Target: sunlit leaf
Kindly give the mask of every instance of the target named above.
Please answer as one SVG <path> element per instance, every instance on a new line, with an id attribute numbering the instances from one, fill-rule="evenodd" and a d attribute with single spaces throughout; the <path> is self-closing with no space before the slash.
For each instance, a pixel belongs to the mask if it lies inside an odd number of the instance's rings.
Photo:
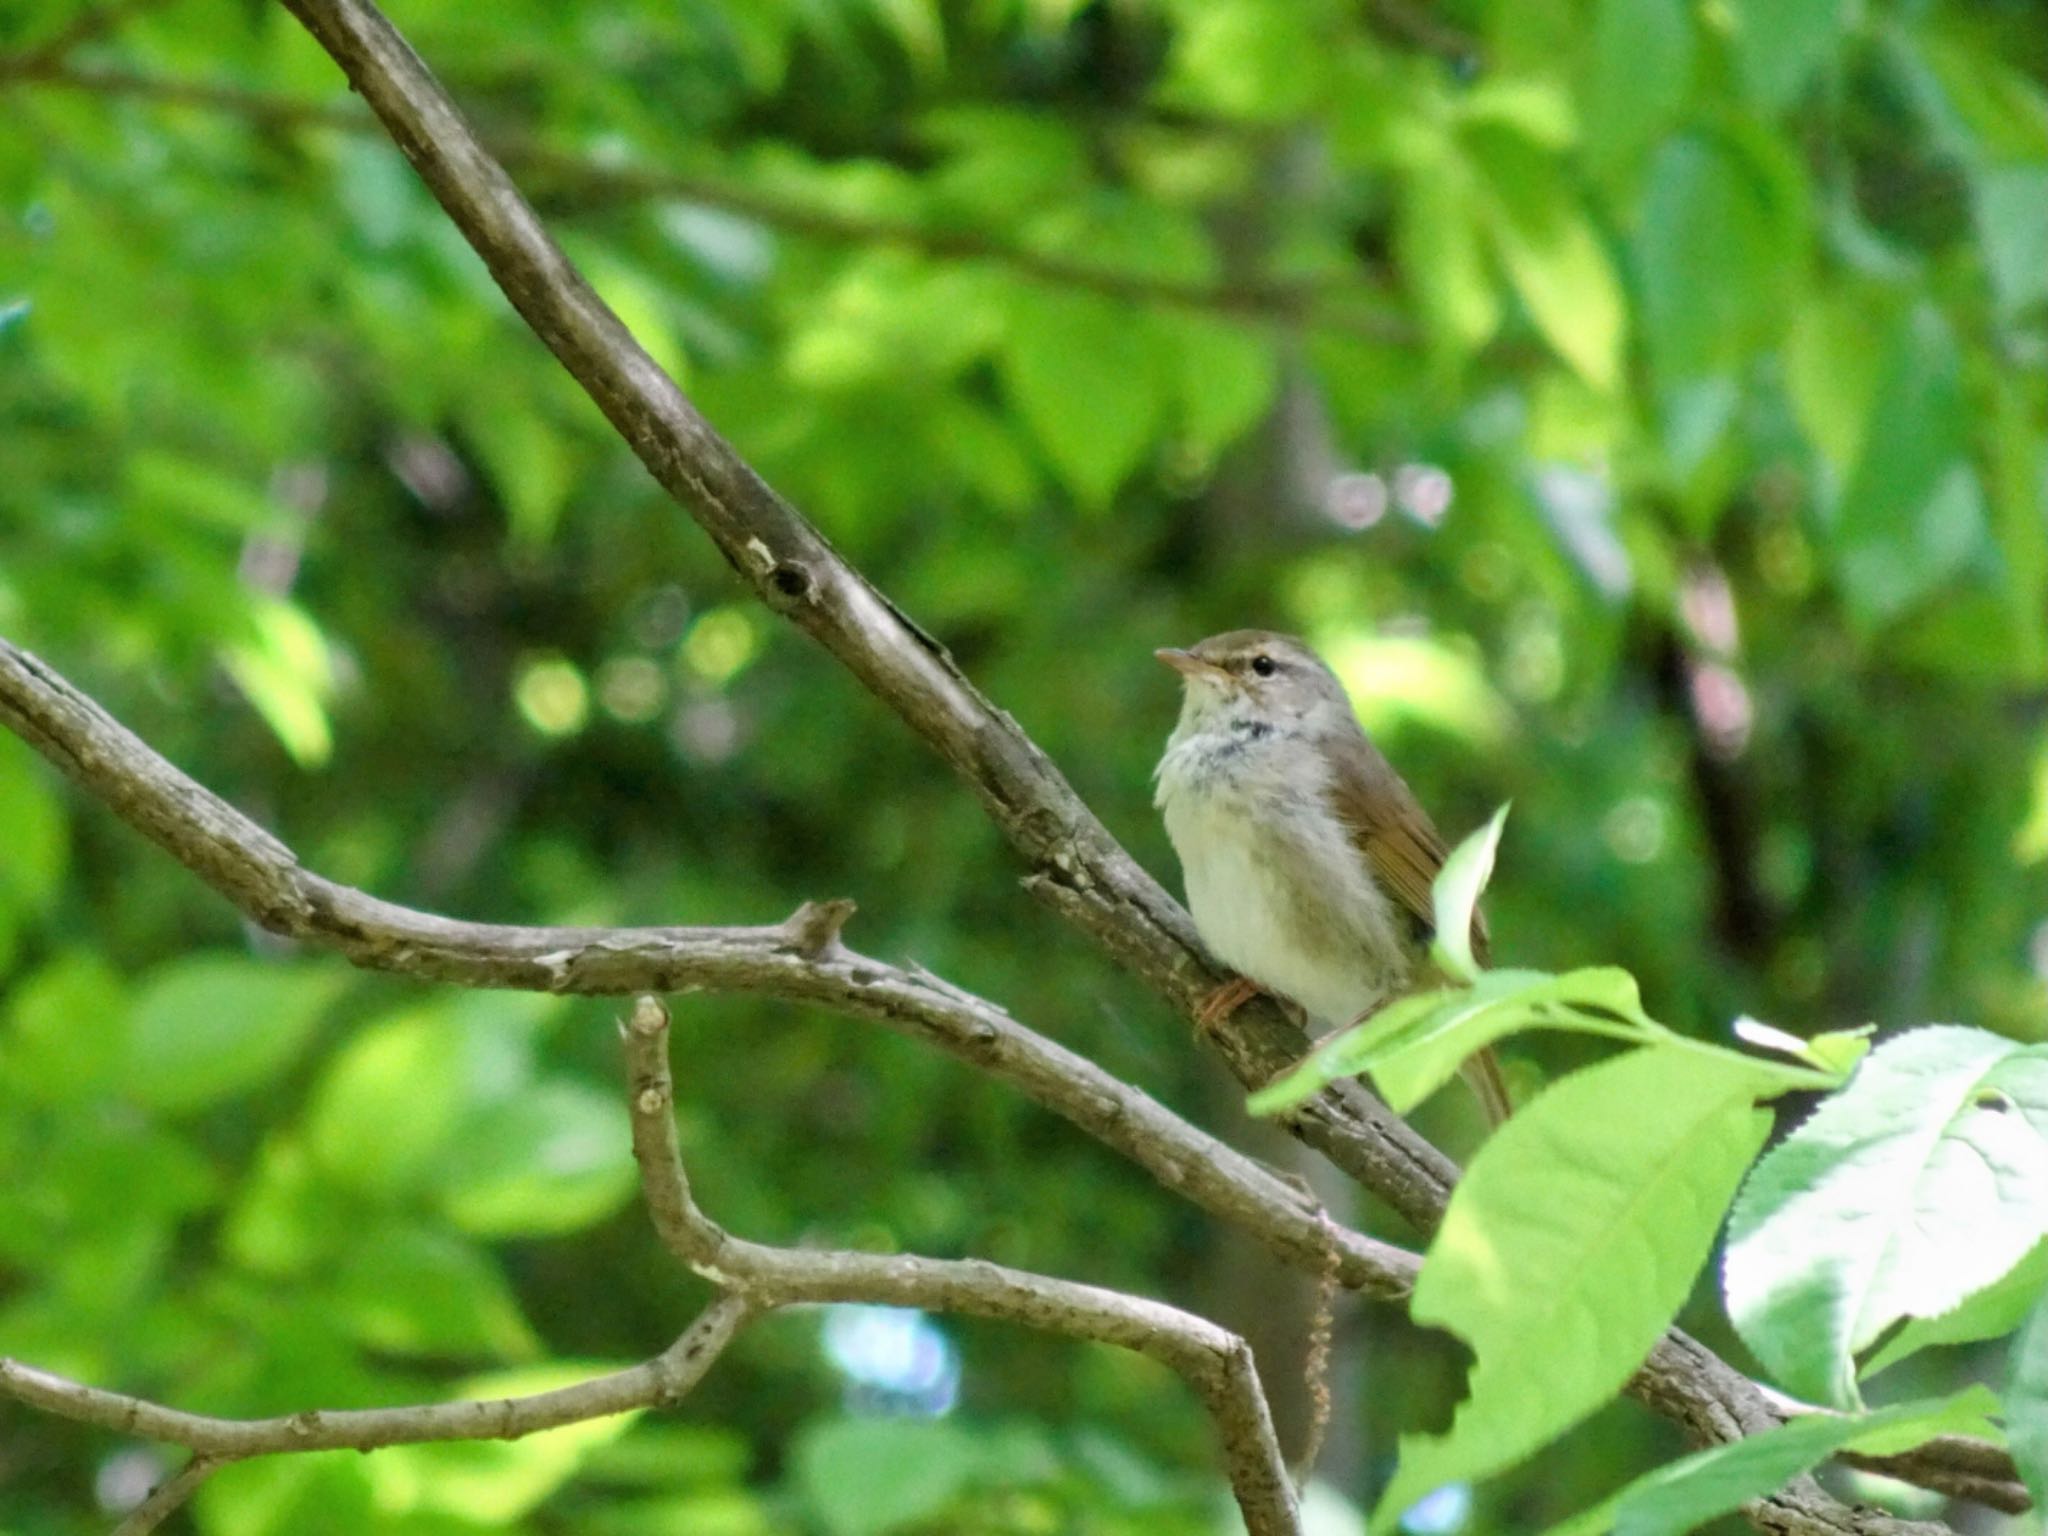
<path id="1" fill-rule="evenodd" d="M 365 1461 L 379 1508 L 392 1512 L 433 1511 L 496 1527 L 519 1519 L 569 1480 L 590 1454 L 624 1434 L 638 1416 L 638 1411 L 574 1423 L 514 1440 L 459 1441 L 388 1447 Z M 557 1362 L 469 1378 L 450 1387 L 451 1396 L 482 1398 L 525 1396 L 569 1386 L 614 1367 Z"/>
<path id="2" fill-rule="evenodd" d="M 1541 1447 L 1609 1399 L 1636 1369 L 1683 1302 L 1707 1256 L 1724 1209 L 1769 1128 L 1770 1117 L 1753 1102 L 1776 1085 L 1772 1072 L 1731 1054 L 1705 1057 L 1670 1048 L 1645 1048 L 1573 1073 L 1525 1105 L 1484 1143 L 1457 1187 L 1417 1282 L 1410 1312 L 1419 1323 L 1447 1328 L 1471 1345 L 1475 1355 L 1467 1397 L 1442 1437 L 1402 1436 L 1398 1471 L 1375 1511 L 1372 1529 L 1385 1532 L 1419 1498 L 1448 1482 L 1488 1477 Z"/>
<path id="3" fill-rule="evenodd" d="M 1014 321 L 1001 356 L 1007 391 L 1073 493 L 1089 505 L 1104 505 L 1158 435 L 1167 401 L 1162 357 L 1148 328 L 1114 305 L 1089 297 L 1047 292 L 1019 292 Z"/>
<path id="4" fill-rule="evenodd" d="M 2013 1458 L 2037 1510 L 2048 1507 L 2048 1291 L 2042 1293 L 2012 1346 L 2005 1395 L 2007 1439 Z"/>
<path id="5" fill-rule="evenodd" d="M 544 1235 L 578 1230 L 609 1214 L 631 1195 L 635 1175 L 623 1108 L 613 1096 L 571 1081 L 541 1083 L 478 1109 L 459 1124 L 435 1187 L 450 1218 L 466 1231 L 483 1236 Z"/>
<path id="6" fill-rule="evenodd" d="M 1807 1399 L 1847 1406 L 1860 1404 L 1852 1357 L 1902 1317 L 1937 1317 L 2008 1272 L 2048 1230 L 2048 1048 L 2023 1046 L 1976 1029 L 1936 1026 L 1909 1031 L 1871 1052 L 1850 1082 L 1764 1158 L 1742 1192 L 1731 1224 L 1724 1282 L 1729 1313 L 1744 1339 L 1784 1388 Z"/>
<path id="7" fill-rule="evenodd" d="M 308 768 L 324 764 L 332 752 L 332 736 L 325 702 L 333 686 L 333 668 L 326 642 L 313 621 L 300 609 L 281 600 L 257 604 L 253 610 L 255 638 L 226 646 L 222 658 L 225 668 L 295 761 Z"/>
<path id="8" fill-rule="evenodd" d="M 1177 356 L 1176 382 L 1180 417 L 1188 443 L 1206 463 L 1258 422 L 1272 403 L 1279 381 L 1279 360 L 1273 340 L 1254 329 L 1215 319 L 1177 320 L 1169 333 Z"/>
<path id="9" fill-rule="evenodd" d="M 507 1358 L 530 1357 L 540 1348 L 501 1272 L 486 1252 L 444 1231 L 401 1224 L 359 1235 L 335 1277 L 328 1305 L 335 1320 L 369 1348 L 399 1355 Z"/>
<path id="10" fill-rule="evenodd" d="M 1943 1399 L 1931 1399 L 1858 1414 L 1816 1414 L 1685 1457 L 1642 1476 L 1594 1510 L 1554 1527 L 1546 1536 L 1595 1536 L 1610 1529 L 1617 1536 L 1686 1536 L 1754 1499 L 1765 1497 L 1836 1452 L 1851 1447 L 1867 1450 L 1871 1436 L 1883 1434 L 1886 1453 L 1896 1453 L 1937 1435 L 1966 1432 L 1997 1407 L 1996 1395 L 1980 1384 Z"/>
<path id="11" fill-rule="evenodd" d="M 329 1179 L 342 1186 L 390 1198 L 426 1183 L 436 1157 L 446 1146 L 467 1100 L 460 1034 L 440 1015 L 423 1011 L 380 1022 L 355 1034 L 327 1065 L 309 1100 L 304 1124 L 307 1145 Z"/>
<path id="12" fill-rule="evenodd" d="M 40 910 L 54 895 L 68 863 L 68 829 L 52 773 L 25 744 L 10 734 L 0 734 L 0 849 L 0 908 L 29 912 Z"/>
<path id="13" fill-rule="evenodd" d="M 926 1521 L 946 1508 L 966 1487 L 977 1463 L 973 1445 L 957 1426 L 945 1422 L 883 1418 L 839 1418 L 807 1426 L 793 1448 L 796 1480 L 807 1507 L 829 1536 L 877 1536 Z"/>
<path id="14" fill-rule="evenodd" d="M 1974 1342 L 2003 1336 L 2019 1326 L 2048 1286 L 2048 1241 L 2037 1245 L 2001 1278 L 1973 1294 L 1951 1310 L 1931 1317 L 1910 1319 L 1865 1361 L 1859 1374 L 1865 1381 L 1925 1348 Z"/>
<path id="15" fill-rule="evenodd" d="M 171 1111 L 189 1111 L 260 1085 L 286 1069 L 298 1056 L 319 1017 L 344 980 L 335 972 L 222 955 L 196 955 L 162 965 L 142 980 L 135 997 L 122 1076 L 123 1091 L 134 1099 Z"/>
<path id="16" fill-rule="evenodd" d="M 1827 62 L 1838 45 L 1849 0 L 1730 0 L 1736 56 L 1744 81 L 1761 107 L 1770 112 L 1787 106 Z"/>
<path id="17" fill-rule="evenodd" d="M 1473 135 L 1475 159 L 1485 168 L 1490 231 L 1497 255 L 1535 325 L 1552 347 L 1595 389 L 1610 390 L 1619 384 L 1627 313 L 1620 282 L 1609 255 L 1580 200 L 1553 158 L 1517 135 L 1498 131 Z"/>
<path id="18" fill-rule="evenodd" d="M 37 1098 L 57 1103 L 93 1094 L 117 1078 L 129 1026 L 127 993 L 120 977 L 93 953 L 67 949 L 13 983 L 0 1003 L 0 1078 Z"/>
<path id="19" fill-rule="evenodd" d="M 1481 970 L 1472 950 L 1473 922 L 1479 899 L 1490 878 L 1509 807 L 1503 803 L 1483 828 L 1466 838 L 1450 853 L 1435 881 L 1432 892 L 1436 947 L 1452 976 L 1469 981 L 1477 977 Z"/>
<path id="20" fill-rule="evenodd" d="M 1483 194 L 1454 140 L 1441 136 L 1433 140 L 1434 153 L 1406 168 L 1400 183 L 1399 217 L 1395 231 L 1395 249 L 1405 284 L 1422 312 L 1434 343 L 1451 357 L 1462 358 L 1488 340 L 1497 331 L 1502 311 L 1499 283 L 1489 263 Z"/>

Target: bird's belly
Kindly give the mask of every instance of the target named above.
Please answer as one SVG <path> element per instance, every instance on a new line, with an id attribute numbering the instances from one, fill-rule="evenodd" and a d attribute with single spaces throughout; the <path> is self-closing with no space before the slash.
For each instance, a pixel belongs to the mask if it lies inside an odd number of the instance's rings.
<path id="1" fill-rule="evenodd" d="M 1341 827 L 1292 826 L 1282 829 L 1252 824 L 1230 806 L 1195 804 L 1169 805 L 1168 826 L 1182 861 L 1190 910 L 1203 939 L 1220 960 L 1265 989 L 1295 1001 L 1325 1026 L 1342 1026 L 1401 989 L 1407 980 L 1407 961 L 1387 899 L 1364 871 Z"/>

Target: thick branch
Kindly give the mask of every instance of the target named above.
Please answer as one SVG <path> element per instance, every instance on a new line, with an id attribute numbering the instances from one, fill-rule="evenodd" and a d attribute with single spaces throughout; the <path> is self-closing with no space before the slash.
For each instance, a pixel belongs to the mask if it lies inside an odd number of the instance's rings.
<path id="1" fill-rule="evenodd" d="M 668 1012 L 657 1000 L 644 996 L 635 1006 L 625 1031 L 633 1143 L 652 1220 L 667 1247 L 683 1265 L 768 1307 L 800 1302 L 877 1302 L 973 1315 L 1133 1350 L 1173 1369 L 1201 1396 L 1217 1424 L 1233 1489 L 1251 1536 L 1299 1532 L 1296 1502 L 1247 1344 L 1205 1319 L 1149 1299 L 982 1262 L 770 1247 L 730 1236 L 695 1205 L 680 1158 L 668 1046 Z"/>
<path id="2" fill-rule="evenodd" d="M 285 0 L 342 67 L 525 320 L 597 403 L 660 484 L 690 513 L 764 602 L 814 637 L 956 768 L 1038 877 L 1034 885 L 1188 1015 L 1223 976 L 1205 957 L 1187 916 L 1111 837 L 1034 742 L 977 690 L 938 643 L 901 613 L 736 454 L 641 348 L 558 247 L 423 64 L 378 11 L 363 0 Z M 1366 1094 L 1347 1087 L 1330 1090 L 1295 1114 L 1292 1125 L 1302 1137 L 1424 1229 L 1435 1224 L 1455 1171 L 1449 1161 Z M 1217 1037 L 1231 1068 L 1247 1083 L 1264 1083 L 1306 1051 L 1306 1037 L 1269 1003 L 1242 1008 Z"/>
<path id="3" fill-rule="evenodd" d="M 931 1044 L 1011 1085 L 1137 1163 L 1168 1187 L 1219 1218 L 1239 1225 L 1288 1261 L 1319 1274 L 1334 1241 L 1343 1284 L 1382 1298 L 1407 1294 L 1417 1262 L 1412 1254 L 1326 1223 L 1305 1193 L 1077 1054 L 1029 1030 L 996 1005 L 921 970 L 902 970 L 850 951 L 838 939 L 851 903 L 810 903 L 783 924 L 761 927 L 610 929 L 538 927 L 461 922 L 388 903 L 305 870 L 287 846 L 162 758 L 40 659 L 0 638 L 0 720 L 253 920 L 272 931 L 337 950 L 359 966 L 454 984 L 598 995 L 699 990 L 755 993 L 843 1011 Z"/>

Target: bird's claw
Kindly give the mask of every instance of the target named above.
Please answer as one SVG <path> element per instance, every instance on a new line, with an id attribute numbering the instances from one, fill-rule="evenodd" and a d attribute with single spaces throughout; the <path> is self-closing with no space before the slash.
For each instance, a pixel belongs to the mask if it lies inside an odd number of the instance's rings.
<path id="1" fill-rule="evenodd" d="M 1206 1033 L 1213 1033 L 1239 1008 L 1262 991 L 1261 987 L 1242 976 L 1238 976 L 1218 986 L 1200 1003 L 1194 1019 L 1198 1029 Z"/>

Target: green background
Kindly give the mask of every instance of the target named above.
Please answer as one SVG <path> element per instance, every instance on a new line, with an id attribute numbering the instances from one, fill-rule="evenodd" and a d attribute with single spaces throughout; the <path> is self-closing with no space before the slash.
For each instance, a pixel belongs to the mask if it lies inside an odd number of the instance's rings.
<path id="1" fill-rule="evenodd" d="M 1148 784 L 1176 699 L 1149 651 L 1248 623 L 1303 631 L 1338 665 L 1368 724 L 1454 839 L 1515 801 L 1488 907 L 1503 964 L 1629 966 L 1659 1018 L 1716 1039 L 1745 1011 L 1796 1031 L 1954 1019 L 2033 1040 L 2047 1033 L 2048 689 L 2048 21 L 2026 0 L 1471 1 L 623 0 L 602 6 L 409 0 L 392 17 L 456 93 L 599 289 L 728 437 L 1039 740 L 1118 836 L 1177 890 Z M 757 607 L 523 327 L 319 51 L 278 7 L 205 0 L 151 6 L 52 58 L 72 5 L 8 0 L 0 38 L 0 624 L 333 878 L 456 916 L 530 922 L 767 922 L 809 897 L 855 897 L 857 948 L 929 966 L 1276 1161 L 1186 1027 L 1017 888 L 1015 861 L 946 769 L 814 647 Z M 660 1255 L 633 1198 L 611 1005 L 419 988 L 280 949 L 10 739 L 0 740 L 0 1353 L 190 1408 L 244 1415 L 498 1390 L 655 1352 L 703 1299 Z M 207 1533 L 1131 1531 L 1226 1529 L 1207 1425 L 1177 1380 L 1127 1356 L 944 1319 L 962 1374 L 949 1417 L 875 1417 L 798 1314 L 749 1332 L 681 1412 L 534 1442 L 267 1461 L 223 1473 L 195 1506 Z M 1253 1335 L 1287 1436 L 1299 1436 L 1306 1291 L 1105 1152 L 950 1061 L 846 1019 L 747 1000 L 689 999 L 676 1038 L 684 1149 L 711 1213 L 749 1237 L 992 1258 L 1174 1299 Z M 1389 1313 L 1344 1306 L 1325 1500 L 1370 1503 L 1401 1432 L 1442 1425 L 1463 1379 L 1456 1350 Z M 0 1407 L 0 1528 L 33 1536 L 103 1529 L 98 1500 L 153 1471 L 112 1438 Z M 1478 1494 L 1466 1530 L 1533 1530 L 1678 1450 L 1668 1426 L 1625 1404 Z M 1586 1058 L 1543 1042 L 1509 1048 L 1525 1082 Z M 1476 1129 L 1450 1093 L 1418 1120 L 1454 1148 Z M 1901 1368 L 1931 1392 L 1968 1363 Z"/>

